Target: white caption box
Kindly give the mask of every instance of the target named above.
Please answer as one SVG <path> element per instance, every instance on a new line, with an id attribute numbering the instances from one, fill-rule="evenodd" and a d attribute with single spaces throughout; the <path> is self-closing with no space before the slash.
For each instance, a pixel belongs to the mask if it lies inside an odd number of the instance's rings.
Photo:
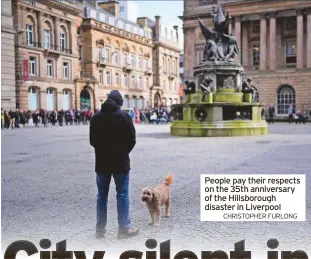
<path id="1" fill-rule="evenodd" d="M 306 176 L 302 174 L 288 174 L 284 175 L 278 174 L 271 175 L 267 174 L 261 175 L 256 174 L 226 175 L 213 175 L 205 174 L 201 176 L 201 221 L 306 221 Z"/>

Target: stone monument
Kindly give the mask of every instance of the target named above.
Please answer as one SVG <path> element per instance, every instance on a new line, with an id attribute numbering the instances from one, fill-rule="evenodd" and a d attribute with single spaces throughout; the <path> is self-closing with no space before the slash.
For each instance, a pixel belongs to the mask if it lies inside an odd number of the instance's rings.
<path id="1" fill-rule="evenodd" d="M 265 109 L 259 102 L 257 89 L 251 85 L 251 78 L 247 78 L 243 83 L 241 78 L 244 74 L 244 70 L 238 58 L 240 51 L 234 34 L 229 34 L 229 29 L 230 17 L 228 11 L 225 17 L 219 4 L 213 17 L 214 28 L 209 30 L 199 18 L 200 27 L 206 42 L 204 50 L 204 58 L 198 66 L 194 67 L 194 81 L 186 83 L 185 93 L 186 97 L 185 103 L 173 106 L 173 115 L 175 115 L 175 120 L 171 127 L 171 134 L 179 136 L 209 137 L 224 136 L 248 136 L 263 135 L 268 133 L 268 126 L 265 120 Z"/>

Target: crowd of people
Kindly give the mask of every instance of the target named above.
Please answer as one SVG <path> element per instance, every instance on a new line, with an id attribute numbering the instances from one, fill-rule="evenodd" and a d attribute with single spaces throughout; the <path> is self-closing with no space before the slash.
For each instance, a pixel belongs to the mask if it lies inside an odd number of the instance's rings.
<path id="1" fill-rule="evenodd" d="M 1 109 L 1 129 L 9 129 L 29 127 L 41 127 L 39 126 L 47 127 L 49 123 L 54 127 L 57 123 L 59 126 L 68 125 L 73 125 L 88 124 L 93 115 L 93 113 L 89 110 L 84 110 L 82 111 L 73 109 L 65 111 L 61 110 L 47 111 L 43 109 L 32 111 L 29 110 L 27 111 L 17 109 L 8 111 Z"/>
<path id="2" fill-rule="evenodd" d="M 292 123 L 301 124 L 301 123 L 305 124 L 311 114 L 311 110 L 310 108 L 309 114 L 306 112 L 296 111 L 293 105 L 291 103 L 288 107 L 287 111 L 288 117 L 288 123 Z M 268 108 L 268 120 L 267 118 L 268 123 L 273 124 L 274 122 L 275 113 L 275 109 L 273 104 L 270 104 Z"/>
<path id="3" fill-rule="evenodd" d="M 168 112 L 166 108 L 162 107 L 163 108 L 155 109 L 151 109 L 153 110 L 147 109 L 143 110 L 133 109 L 129 110 L 129 113 L 133 121 L 137 124 L 141 123 L 158 124 L 165 124 L 173 120 L 170 112 Z"/>
<path id="4" fill-rule="evenodd" d="M 8 111 L 1 109 L 1 129 L 9 129 L 31 127 L 48 127 L 49 124 L 53 126 L 57 125 L 61 126 L 66 125 L 78 125 L 89 124 L 93 114 L 90 110 L 86 109 L 81 111 L 79 110 L 73 109 L 65 111 L 64 110 L 56 111 L 58 110 L 51 111 L 47 111 L 43 109 L 32 111 L 29 110 L 27 111 L 17 109 Z M 134 108 L 128 111 L 131 116 L 133 120 L 136 124 L 144 123 L 155 124 L 162 124 L 167 123 L 171 120 L 171 116 L 169 112 L 164 108 L 149 110 L 150 109 L 140 110 Z"/>
<path id="5" fill-rule="evenodd" d="M 39 127 L 41 126 L 46 127 L 50 124 L 53 126 L 57 125 L 61 126 L 66 125 L 84 125 L 89 123 L 93 115 L 92 111 L 86 109 L 81 111 L 79 110 L 73 109 L 65 111 L 61 110 L 47 111 L 42 109 L 33 111 L 26 111 L 17 109 L 8 111 L 1 109 L 1 129 L 9 129 L 25 127 Z M 135 108 L 127 110 L 135 124 L 147 123 L 150 124 L 165 124 L 172 121 L 173 119 L 172 113 L 163 107 L 156 109 L 144 109 L 140 110 Z M 305 123 L 311 115 L 311 109 L 309 113 L 305 112 L 295 111 L 294 105 L 289 105 L 288 110 L 288 123 Z M 270 104 L 268 108 L 267 117 L 267 123 L 274 123 L 275 113 L 275 109 L 273 104 Z"/>

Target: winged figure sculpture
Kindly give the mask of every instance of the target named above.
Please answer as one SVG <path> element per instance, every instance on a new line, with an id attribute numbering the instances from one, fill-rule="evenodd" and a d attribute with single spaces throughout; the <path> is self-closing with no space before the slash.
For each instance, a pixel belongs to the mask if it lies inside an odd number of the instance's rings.
<path id="1" fill-rule="evenodd" d="M 213 19 L 214 27 L 211 29 L 206 26 L 200 18 L 199 20 L 200 28 L 203 35 L 206 41 L 206 44 L 204 50 L 204 61 L 226 61 L 230 62 L 234 61 L 234 56 L 239 54 L 240 52 L 235 36 L 231 33 L 229 34 L 230 17 L 228 11 L 225 17 L 220 6 L 218 5 Z"/>

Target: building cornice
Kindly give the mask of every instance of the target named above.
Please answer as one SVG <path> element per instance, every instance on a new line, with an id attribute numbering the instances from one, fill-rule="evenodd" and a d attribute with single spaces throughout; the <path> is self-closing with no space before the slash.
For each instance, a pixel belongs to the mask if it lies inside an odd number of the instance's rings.
<path id="1" fill-rule="evenodd" d="M 29 4 L 22 2 L 18 2 L 17 8 L 33 10 L 45 14 L 54 16 L 70 22 L 74 22 L 76 21 L 75 19 L 71 19 L 67 17 L 61 16 L 55 13 L 50 13 L 48 10 L 40 8 L 36 6 L 33 6 Z M 63 8 L 59 7 L 59 5 L 65 6 L 63 4 L 58 3 L 58 5 L 52 1 L 46 0 L 46 2 L 41 0 L 40 2 L 45 5 L 48 6 L 59 9 L 66 13 L 70 14 L 74 16 L 81 16 L 82 18 L 83 13 L 82 11 L 75 8 L 66 6 Z M 53 3 L 49 5 L 49 2 Z"/>
<path id="2" fill-rule="evenodd" d="M 76 16 L 80 14 L 83 14 L 83 11 L 72 6 L 67 5 L 63 0 L 63 2 L 52 0 L 37 0 L 38 3 L 41 3 L 48 6 L 59 9 Z"/>
<path id="3" fill-rule="evenodd" d="M 229 11 L 231 17 L 243 15 L 256 14 L 261 14 L 265 13 L 285 11 L 290 10 L 303 9 L 305 10 L 311 8 L 311 1 L 307 0 L 293 1 L 295 0 L 275 0 L 267 2 L 266 0 L 241 0 L 243 1 L 238 1 L 226 3 L 220 3 L 226 11 Z M 185 11 L 183 16 L 179 16 L 180 19 L 184 21 L 187 20 L 195 20 L 198 18 L 212 18 L 212 14 L 208 12 L 212 9 L 210 8 L 203 8 L 203 5 L 202 8 L 189 11 Z M 257 8 L 262 7 L 261 10 Z"/>
<path id="4" fill-rule="evenodd" d="M 197 20 L 199 18 L 204 19 L 208 18 L 212 18 L 213 17 L 211 13 L 201 13 L 193 12 L 195 13 L 186 14 L 182 16 L 178 16 L 178 19 L 179 17 L 182 21 L 191 20 L 195 20 L 193 19 Z"/>
<path id="5" fill-rule="evenodd" d="M 167 43 L 160 41 L 154 41 L 153 43 L 155 47 L 163 47 L 172 51 L 179 53 L 181 52 L 181 49 L 178 47 L 173 46 Z"/>
<path id="6" fill-rule="evenodd" d="M 103 32 L 104 33 L 108 33 L 108 34 L 120 37 L 136 43 L 144 45 L 149 47 L 152 48 L 153 46 L 152 40 L 141 36 L 137 34 L 131 33 L 111 25 L 102 23 L 95 20 L 91 18 L 87 19 L 84 19 L 83 22 L 82 27 L 86 29 L 91 29 Z"/>

